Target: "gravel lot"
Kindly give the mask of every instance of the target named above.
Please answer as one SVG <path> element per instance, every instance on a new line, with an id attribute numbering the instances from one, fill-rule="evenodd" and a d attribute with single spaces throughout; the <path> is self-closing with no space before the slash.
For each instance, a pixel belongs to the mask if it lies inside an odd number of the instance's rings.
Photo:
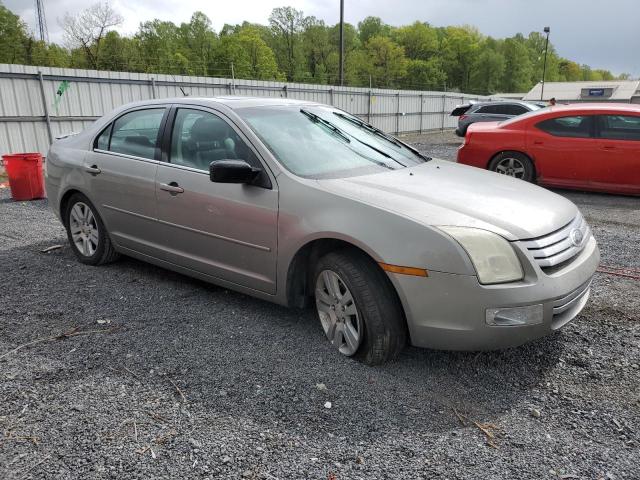
<path id="1" fill-rule="evenodd" d="M 640 470 L 640 281 L 597 273 L 589 305 L 577 319 L 554 336 L 520 348 L 488 353 L 451 353 L 408 348 L 396 362 L 371 369 L 334 353 L 313 313 L 285 309 L 129 259 L 102 268 L 85 266 L 75 262 L 62 228 L 44 201 L 12 202 L 6 189 L 0 191 L 0 478 L 179 478 L 320 479 L 422 478 L 475 479 L 639 479 Z M 640 200 L 628 197 L 560 192 L 579 204 L 600 243 L 604 265 L 640 268 Z M 458 140 L 449 133 L 408 138 L 422 150 L 441 157 L 454 158 Z M 54 245 L 65 245 L 46 254 L 40 251 Z M 14 352 L 15 347 L 41 339 Z"/>

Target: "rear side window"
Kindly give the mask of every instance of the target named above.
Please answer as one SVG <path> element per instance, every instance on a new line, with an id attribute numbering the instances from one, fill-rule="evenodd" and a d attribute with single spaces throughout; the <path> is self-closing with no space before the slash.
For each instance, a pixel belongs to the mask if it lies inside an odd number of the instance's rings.
<path id="1" fill-rule="evenodd" d="M 498 107 L 500 107 L 500 109 L 499 113 L 505 114 L 508 115 L 514 115 L 514 116 L 523 114 L 529 111 L 524 107 L 520 105 L 514 104 L 506 104 Z"/>
<path id="2" fill-rule="evenodd" d="M 484 106 L 475 111 L 474 113 L 487 114 L 497 114 L 499 113 L 497 105 L 487 105 L 489 106 Z"/>
<path id="3" fill-rule="evenodd" d="M 147 109 L 130 112 L 118 118 L 113 124 L 112 132 L 109 147 L 109 151 L 150 159 L 154 159 L 157 146 L 160 127 L 165 110 L 164 108 L 157 108 L 153 109 Z"/>
<path id="4" fill-rule="evenodd" d="M 561 137 L 582 138 L 588 138 L 592 136 L 593 116 L 565 116 L 546 120 L 537 124 L 536 127 L 541 130 L 552 135 Z"/>
<path id="5" fill-rule="evenodd" d="M 98 137 L 95 142 L 94 148 L 107 151 L 109 147 L 110 134 L 111 135 L 112 124 L 104 129 Z"/>
<path id="6" fill-rule="evenodd" d="M 600 128 L 599 135 L 601 138 L 617 140 L 629 140 L 640 141 L 640 116 L 610 115 L 600 116 Z"/>

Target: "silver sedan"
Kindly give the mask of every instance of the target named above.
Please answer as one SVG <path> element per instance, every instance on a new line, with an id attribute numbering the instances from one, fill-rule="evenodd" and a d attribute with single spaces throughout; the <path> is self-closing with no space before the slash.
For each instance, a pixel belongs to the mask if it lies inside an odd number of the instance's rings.
<path id="1" fill-rule="evenodd" d="M 82 133 L 58 140 L 49 151 L 45 182 L 51 205 L 67 230 L 70 244 L 79 261 L 93 266 L 110 262 L 123 254 L 267 300 L 295 307 L 315 306 L 321 326 L 336 350 L 372 365 L 396 357 L 407 342 L 420 347 L 473 350 L 515 346 L 553 332 L 572 320 L 587 303 L 591 280 L 599 261 L 599 250 L 587 224 L 573 203 L 541 188 L 483 170 L 428 158 L 403 142 L 334 107 L 289 99 L 189 97 L 133 103 L 106 115 Z"/>

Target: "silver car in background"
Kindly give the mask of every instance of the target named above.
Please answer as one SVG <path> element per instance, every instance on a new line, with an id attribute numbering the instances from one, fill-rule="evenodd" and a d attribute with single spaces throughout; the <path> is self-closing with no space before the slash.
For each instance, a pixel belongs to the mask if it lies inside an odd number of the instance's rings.
<path id="1" fill-rule="evenodd" d="M 425 157 L 401 141 L 332 106 L 286 99 L 185 97 L 128 104 L 103 117 L 84 132 L 55 142 L 48 153 L 46 183 L 50 204 L 66 228 L 71 247 L 80 261 L 92 265 L 107 263 L 124 254 L 263 299 L 295 307 L 314 305 L 324 332 L 339 352 L 373 365 L 395 357 L 407 342 L 420 347 L 473 350 L 512 347 L 553 332 L 574 318 L 588 301 L 591 280 L 599 261 L 599 250 L 586 222 L 572 202 L 536 186 L 487 171 Z"/>
<path id="2" fill-rule="evenodd" d="M 536 103 L 521 101 L 508 101 L 483 102 L 472 102 L 456 106 L 450 116 L 458 116 L 458 126 L 455 131 L 458 136 L 464 137 L 470 124 L 480 122 L 501 122 L 526 113 L 544 108 L 544 105 Z"/>

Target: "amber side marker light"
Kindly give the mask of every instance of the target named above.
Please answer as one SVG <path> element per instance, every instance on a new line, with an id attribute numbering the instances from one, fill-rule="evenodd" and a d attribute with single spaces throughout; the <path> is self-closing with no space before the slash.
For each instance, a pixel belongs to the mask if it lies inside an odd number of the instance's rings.
<path id="1" fill-rule="evenodd" d="M 419 268 L 393 265 L 379 262 L 380 267 L 385 271 L 394 273 L 399 274 L 415 276 L 424 277 L 428 277 L 428 273 L 427 270 Z"/>

